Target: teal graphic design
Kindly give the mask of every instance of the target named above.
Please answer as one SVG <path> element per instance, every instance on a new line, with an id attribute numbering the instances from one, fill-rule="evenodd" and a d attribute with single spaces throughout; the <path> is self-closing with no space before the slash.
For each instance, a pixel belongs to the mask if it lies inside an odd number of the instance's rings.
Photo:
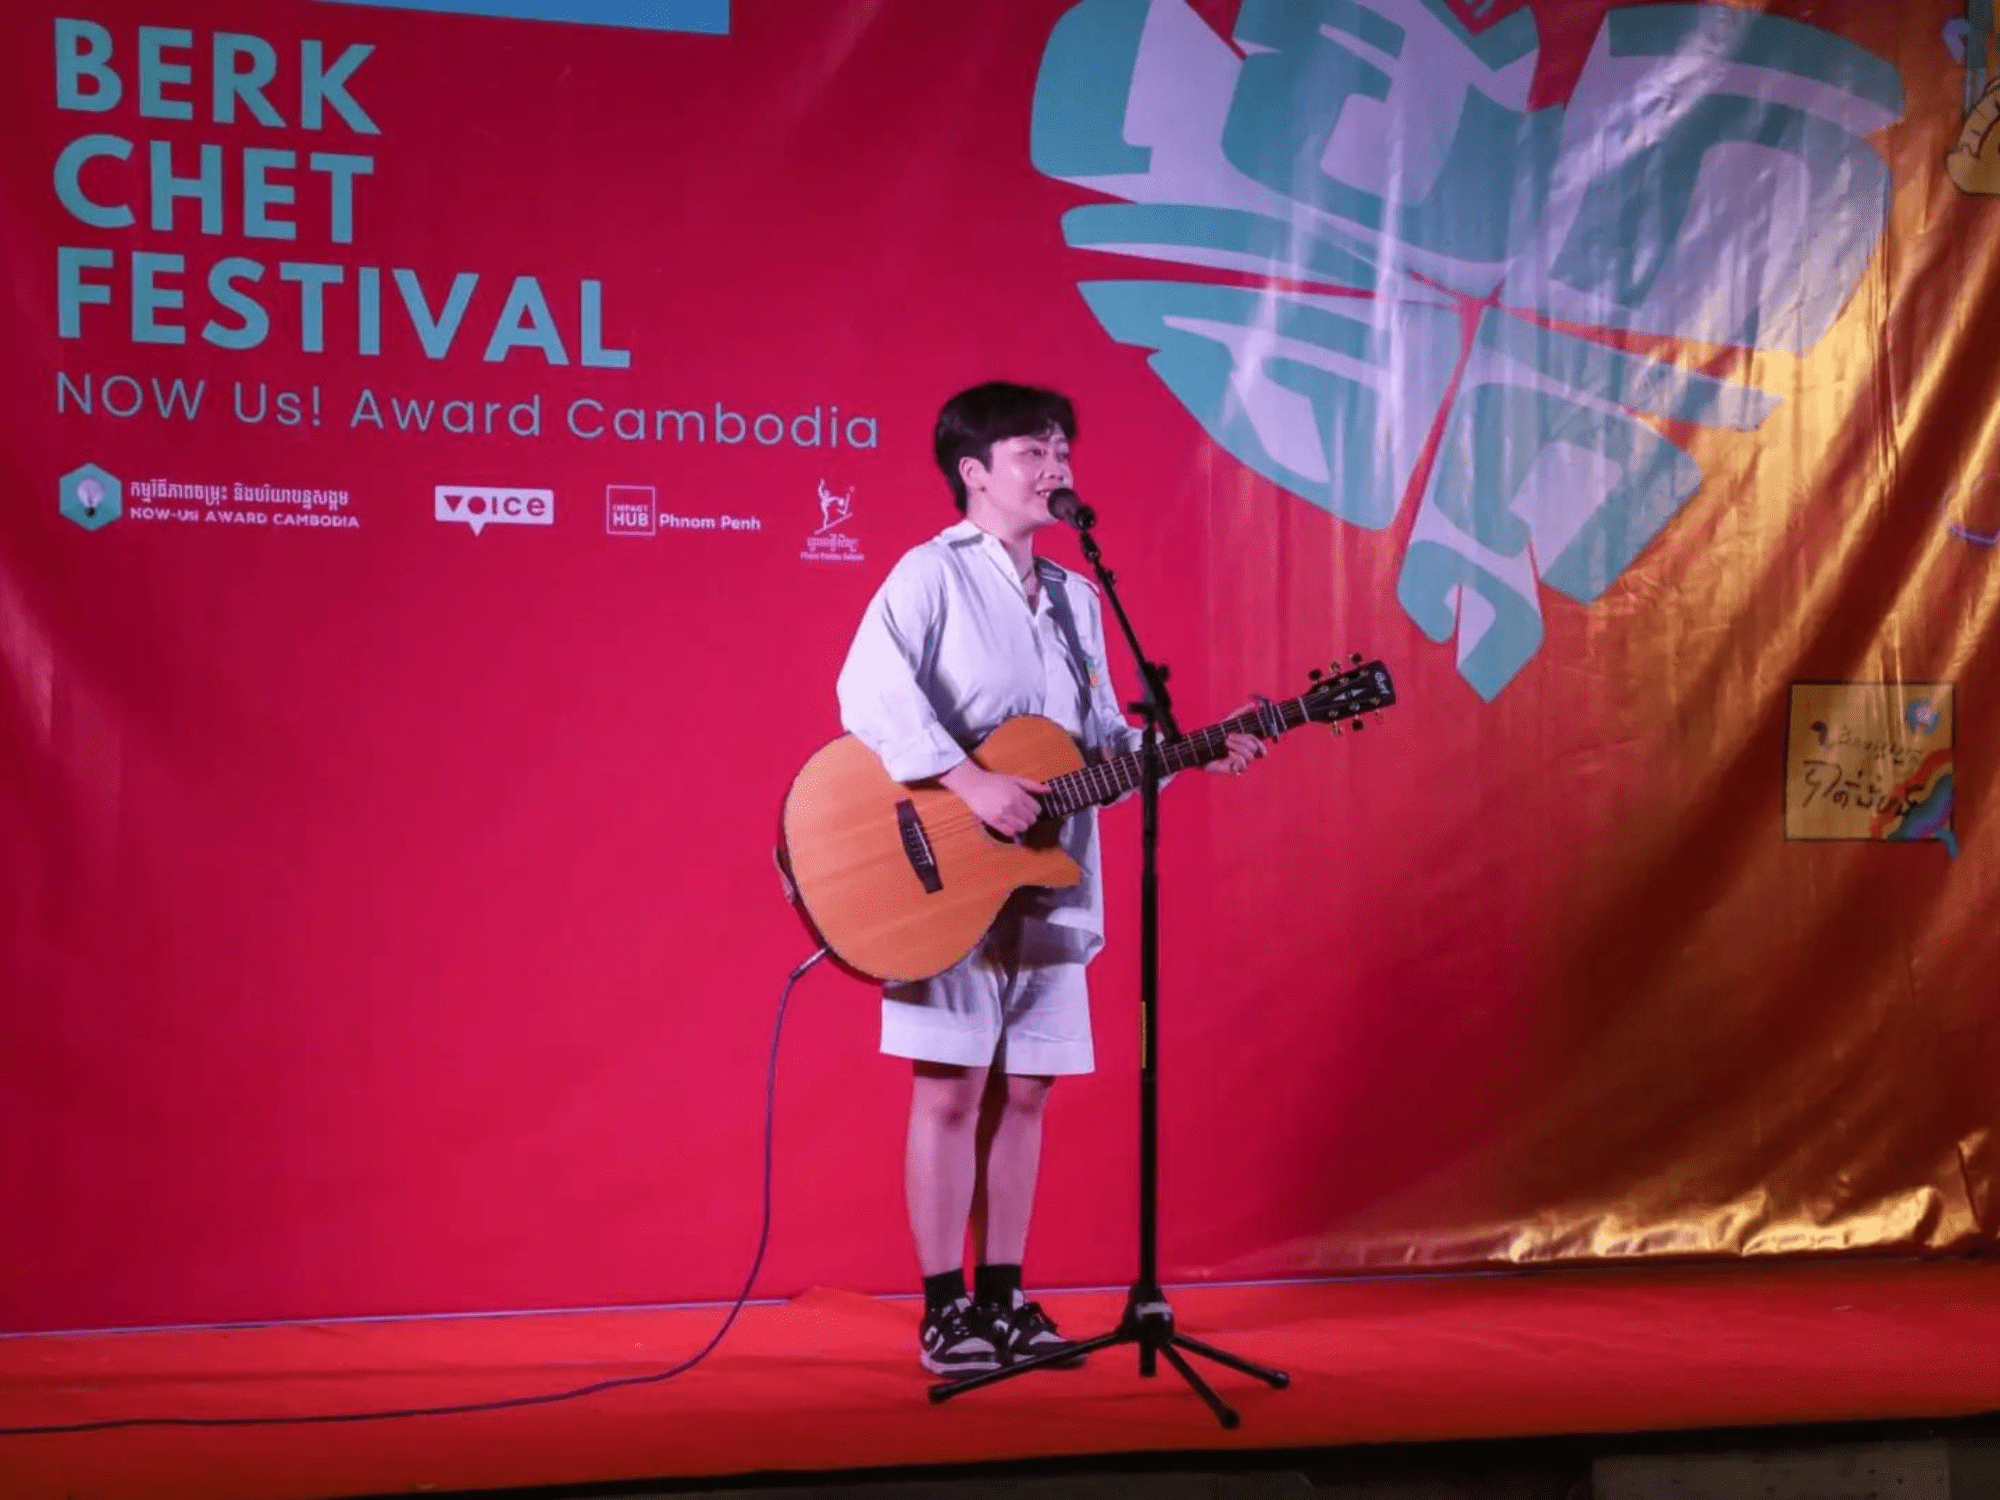
<path id="1" fill-rule="evenodd" d="M 122 484 L 117 478 L 94 464 L 86 464 L 64 475 L 59 482 L 60 513 L 79 526 L 92 531 L 100 529 L 118 519 L 122 513 Z"/>
<path id="2" fill-rule="evenodd" d="M 1954 61 L 1964 68 L 1963 105 L 1968 114 L 1988 90 L 1993 79 L 1992 58 L 1996 38 L 1993 0 L 1964 0 L 1963 14 L 1945 21 L 1941 34 L 1944 44 Z"/>
<path id="3" fill-rule="evenodd" d="M 1513 12 L 1527 8 L 1530 0 L 1450 0 L 1454 13 L 1473 30 L 1477 31 L 1497 22 Z"/>
<path id="4" fill-rule="evenodd" d="M 1033 106 L 1032 157 L 1039 171 L 1102 197 L 1064 215 L 1067 243 L 1194 272 L 1083 283 L 1084 299 L 1113 339 L 1152 351 L 1150 367 L 1219 444 L 1260 475 L 1353 525 L 1383 530 L 1416 506 L 1397 591 L 1401 606 L 1434 641 L 1456 641 L 1458 672 L 1486 700 L 1497 696 L 1541 647 L 1543 585 L 1586 605 L 1598 599 L 1702 486 L 1702 468 L 1647 419 L 1752 431 L 1779 406 L 1775 394 L 1622 347 L 1657 335 L 1804 355 L 1826 334 L 1864 275 L 1887 221 L 1890 173 L 1866 137 L 1902 117 L 1902 86 L 1892 66 L 1821 28 L 1725 5 L 1632 5 L 1609 12 L 1567 103 L 1528 108 L 1540 39 L 1530 10 L 1483 14 L 1475 32 L 1447 0 L 1244 0 L 1230 44 L 1181 0 L 1083 0 L 1060 19 L 1046 47 Z M 1199 273 L 1251 273 L 1266 286 L 1223 285 Z"/>
<path id="5" fill-rule="evenodd" d="M 730 0 L 323 0 L 323 2 L 469 16 L 552 21 L 632 29 L 724 35 L 730 31 Z"/>

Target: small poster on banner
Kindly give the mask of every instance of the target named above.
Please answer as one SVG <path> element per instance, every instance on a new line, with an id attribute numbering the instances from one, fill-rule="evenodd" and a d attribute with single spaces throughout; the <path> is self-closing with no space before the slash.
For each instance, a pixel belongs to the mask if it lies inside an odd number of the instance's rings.
<path id="1" fill-rule="evenodd" d="M 1785 833 L 1792 840 L 1942 841 L 1956 855 L 1953 824 L 1954 684 L 1942 682 L 1843 682 L 1798 682 L 1791 684 L 1787 752 Z"/>

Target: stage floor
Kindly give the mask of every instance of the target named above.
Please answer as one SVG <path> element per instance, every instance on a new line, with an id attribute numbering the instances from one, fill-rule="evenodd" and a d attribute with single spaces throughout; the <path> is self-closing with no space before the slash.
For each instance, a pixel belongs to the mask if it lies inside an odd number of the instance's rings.
<path id="1" fill-rule="evenodd" d="M 141 1428 L 0 1438 L 0 1495 L 271 1500 L 987 1462 L 1039 1457 L 1196 1450 L 1267 1449 L 1972 1416 L 2000 1411 L 2000 1264 L 1841 1262 L 1367 1280 L 1172 1291 L 1181 1331 L 1291 1373 L 1282 1393 L 1196 1360 L 1244 1421 L 1228 1433 L 1170 1368 L 1142 1380 L 1131 1347 L 1102 1352 L 1082 1371 L 1042 1371 L 933 1406 L 913 1351 L 917 1304 L 828 1290 L 748 1309 L 707 1361 L 673 1380 L 493 1412 L 317 1424 Z M 67 1424 L 140 1417 L 234 1418 L 359 1412 L 542 1396 L 671 1367 L 707 1343 L 725 1312 L 717 1307 L 0 1338 L 0 1426 Z M 1084 1337 L 1116 1323 L 1122 1292 L 1043 1297 L 1067 1332 Z"/>

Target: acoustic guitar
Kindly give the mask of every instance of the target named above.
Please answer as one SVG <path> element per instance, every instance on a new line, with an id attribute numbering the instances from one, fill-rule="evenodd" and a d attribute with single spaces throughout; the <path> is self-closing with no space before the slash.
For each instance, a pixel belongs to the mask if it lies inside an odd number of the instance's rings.
<path id="1" fill-rule="evenodd" d="M 834 740 L 813 755 L 797 775 L 784 802 L 778 860 L 788 893 L 816 938 L 849 970 L 878 980 L 911 982 L 949 969 L 976 946 L 1013 892 L 1022 886 L 1065 887 L 1078 883 L 1082 871 L 1057 842 L 1062 822 L 1084 808 L 1109 803 L 1141 786 L 1142 751 L 1086 764 L 1072 735 L 1047 718 L 1025 714 L 1005 721 L 969 753 L 977 765 L 1045 782 L 1040 821 L 1012 840 L 983 824 L 966 803 L 935 780 L 903 784 L 890 778 L 876 754 L 852 734 Z M 1315 670 L 1309 691 L 1281 702 L 1261 698 L 1252 710 L 1157 747 L 1162 776 L 1221 759 L 1231 732 L 1271 739 L 1310 723 L 1337 723 L 1395 703 L 1391 674 L 1378 660 L 1329 677 Z"/>

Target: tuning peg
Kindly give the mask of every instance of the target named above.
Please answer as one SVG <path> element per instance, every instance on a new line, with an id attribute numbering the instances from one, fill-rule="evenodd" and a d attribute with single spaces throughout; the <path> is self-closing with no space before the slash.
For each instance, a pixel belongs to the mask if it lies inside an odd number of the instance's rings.
<path id="1" fill-rule="evenodd" d="M 1360 653 L 1356 652 L 1351 652 L 1349 658 L 1350 662 L 1354 665 L 1359 666 L 1362 662 L 1362 657 Z"/>
<path id="2" fill-rule="evenodd" d="M 1366 719 L 1358 717 L 1352 721 L 1354 729 L 1358 733 L 1364 731 L 1367 725 Z"/>
<path id="3" fill-rule="evenodd" d="M 1324 675 L 1323 671 L 1317 668 L 1309 669 L 1309 679 L 1316 683 L 1322 679 Z"/>

